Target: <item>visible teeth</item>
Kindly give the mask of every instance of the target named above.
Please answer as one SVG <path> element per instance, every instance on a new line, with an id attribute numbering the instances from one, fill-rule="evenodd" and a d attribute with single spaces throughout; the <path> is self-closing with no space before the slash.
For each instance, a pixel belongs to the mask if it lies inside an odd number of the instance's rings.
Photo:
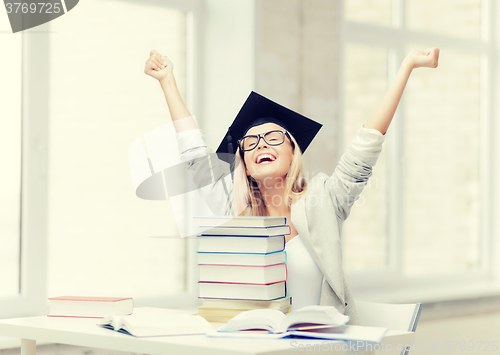
<path id="1" fill-rule="evenodd" d="M 271 160 L 272 161 L 276 160 L 275 159 L 271 154 L 261 154 L 263 155 L 259 155 L 257 159 L 257 163 L 259 164 L 263 159 L 267 158 Z"/>

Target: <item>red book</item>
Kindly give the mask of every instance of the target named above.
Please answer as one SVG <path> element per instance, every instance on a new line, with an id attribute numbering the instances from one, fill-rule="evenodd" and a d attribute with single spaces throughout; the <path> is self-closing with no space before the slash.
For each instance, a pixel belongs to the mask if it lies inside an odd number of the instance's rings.
<path id="1" fill-rule="evenodd" d="M 93 297 L 71 296 L 63 296 L 57 297 L 49 298 L 50 304 L 50 311 L 48 315 L 50 317 L 65 317 L 88 318 L 103 318 L 107 316 L 120 315 L 131 315 L 133 311 L 133 298 L 102 297 Z"/>

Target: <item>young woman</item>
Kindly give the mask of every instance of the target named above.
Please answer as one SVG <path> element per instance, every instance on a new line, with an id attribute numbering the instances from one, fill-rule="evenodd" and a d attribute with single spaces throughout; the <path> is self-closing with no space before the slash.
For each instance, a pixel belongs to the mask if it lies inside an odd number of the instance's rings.
<path id="1" fill-rule="evenodd" d="M 320 173 L 308 182 L 303 179 L 301 158 L 302 154 L 312 138 L 302 139 L 301 123 L 290 118 L 289 113 L 275 117 L 254 115 L 243 119 L 237 118 L 230 129 L 232 137 L 226 136 L 218 151 L 236 153 L 236 168 L 234 174 L 234 198 L 230 179 L 221 175 L 217 180 L 224 190 L 208 186 L 210 197 L 206 199 L 223 214 L 230 214 L 231 210 L 237 214 L 279 216 L 286 216 L 291 232 L 286 238 L 287 264 L 288 271 L 287 292 L 293 297 L 292 310 L 311 304 L 335 306 L 339 311 L 351 317 L 348 324 L 360 324 L 351 290 L 345 281 L 342 269 L 341 242 L 342 225 L 370 176 L 380 153 L 385 136 L 412 70 L 421 67 L 437 68 L 440 49 L 431 48 L 424 51 L 412 51 L 405 57 L 393 82 L 367 122 L 359 130 L 330 177 Z M 145 73 L 158 80 L 163 90 L 173 120 L 178 132 L 179 148 L 186 161 L 198 156 L 200 151 L 205 152 L 205 145 L 196 124 L 179 94 L 173 72 L 173 63 L 153 49 L 145 66 Z M 254 106 L 265 105 L 268 100 L 253 92 L 246 103 L 254 96 L 259 100 L 252 100 Z M 232 196 L 226 204 L 227 195 Z M 283 112 L 281 107 L 276 112 Z"/>

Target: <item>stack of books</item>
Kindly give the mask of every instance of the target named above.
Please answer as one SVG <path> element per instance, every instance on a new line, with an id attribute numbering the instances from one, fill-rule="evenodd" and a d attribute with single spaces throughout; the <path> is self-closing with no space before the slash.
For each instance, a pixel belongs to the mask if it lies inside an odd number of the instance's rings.
<path id="1" fill-rule="evenodd" d="M 195 223 L 200 227 L 207 228 L 198 238 L 199 298 L 203 300 L 203 305 L 198 306 L 198 314 L 212 322 L 227 322 L 233 317 L 244 311 L 263 308 L 275 309 L 285 313 L 290 312 L 291 298 L 286 295 L 286 282 L 287 276 L 285 242 L 285 235 L 290 233 L 290 228 L 286 224 L 286 217 L 214 217 L 195 217 Z"/>

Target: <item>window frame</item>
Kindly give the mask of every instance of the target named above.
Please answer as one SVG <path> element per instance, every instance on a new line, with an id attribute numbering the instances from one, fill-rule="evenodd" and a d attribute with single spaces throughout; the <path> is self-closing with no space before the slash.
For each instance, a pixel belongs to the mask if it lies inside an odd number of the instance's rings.
<path id="1" fill-rule="evenodd" d="M 20 271 L 20 282 L 18 295 L 0 299 L 0 317 L 4 318 L 29 315 L 42 313 L 45 305 L 47 261 L 47 146 L 48 122 L 48 91 L 46 86 L 48 77 L 47 69 L 48 59 L 48 53 L 46 49 L 48 45 L 47 23 L 38 27 L 36 31 L 30 31 L 21 34 L 22 38 L 22 109 L 20 118 L 22 123 L 21 188 Z"/>
<path id="2" fill-rule="evenodd" d="M 481 266 L 477 271 L 457 273 L 445 276 L 405 277 L 400 272 L 403 264 L 404 228 L 402 220 L 404 201 L 404 171 L 393 168 L 404 159 L 405 94 L 402 98 L 391 125 L 391 133 L 388 138 L 386 177 L 388 181 L 386 195 L 387 206 L 386 223 L 388 231 L 386 236 L 387 246 L 388 267 L 366 272 L 350 272 L 346 273 L 354 293 L 360 296 L 383 301 L 410 302 L 425 299 L 452 299 L 459 298 L 471 292 L 471 285 L 476 285 L 476 294 L 487 294 L 493 292 L 500 292 L 500 276 L 500 265 L 495 265 L 493 255 L 500 253 L 499 243 L 495 242 L 494 215 L 498 208 L 493 199 L 495 167 L 499 165 L 499 153 L 495 154 L 493 137 L 496 106 L 494 98 L 496 90 L 494 78 L 498 75 L 498 59 L 494 56 L 497 52 L 495 16 L 500 11 L 495 2 L 491 0 L 483 0 L 481 6 L 481 38 L 477 40 L 456 38 L 449 36 L 411 30 L 406 27 L 406 0 L 392 0 L 392 27 L 360 23 L 347 20 L 345 14 L 345 0 L 340 0 L 339 5 L 339 26 L 341 54 L 347 43 L 384 47 L 388 50 L 388 83 L 391 83 L 406 53 L 406 45 L 413 43 L 431 43 L 437 47 L 443 47 L 481 55 L 480 138 L 480 190 L 484 191 L 481 196 L 479 213 L 480 255 Z M 342 55 L 339 68 L 340 117 L 343 117 L 345 97 L 344 88 L 344 59 Z M 339 142 L 338 146 L 341 151 L 344 142 Z"/>

